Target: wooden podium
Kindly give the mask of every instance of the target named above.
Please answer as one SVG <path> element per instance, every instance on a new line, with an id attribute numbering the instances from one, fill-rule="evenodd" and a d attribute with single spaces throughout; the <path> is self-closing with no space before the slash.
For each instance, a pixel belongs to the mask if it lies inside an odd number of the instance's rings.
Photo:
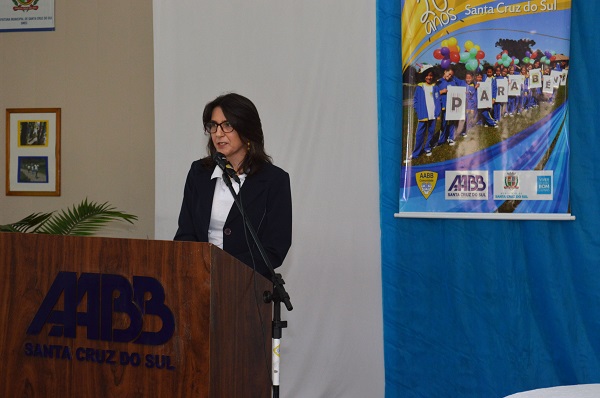
<path id="1" fill-rule="evenodd" d="M 268 280 L 216 247 L 205 243 L 99 238 L 87 238 L 0 232 L 0 397 L 271 397 L 271 304 L 262 303 L 262 293 L 272 287 Z"/>

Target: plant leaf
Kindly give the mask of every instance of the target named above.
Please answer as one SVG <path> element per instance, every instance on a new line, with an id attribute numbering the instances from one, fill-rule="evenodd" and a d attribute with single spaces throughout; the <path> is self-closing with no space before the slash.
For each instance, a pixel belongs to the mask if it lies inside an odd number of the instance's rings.
<path id="1" fill-rule="evenodd" d="M 115 221 L 125 221 L 133 224 L 133 221 L 138 220 L 137 216 L 123 212 L 117 210 L 107 202 L 100 204 L 93 202 L 88 202 L 87 198 L 80 203 L 80 204 L 59 212 L 41 213 L 35 213 L 28 216 L 22 220 L 12 224 L 0 226 L 0 231 L 9 232 L 29 232 L 46 234 L 69 235 L 87 236 L 92 235 L 108 223 Z"/>
<path id="2" fill-rule="evenodd" d="M 0 226 L 0 231 L 5 232 L 19 232 L 23 233 L 32 232 L 36 232 L 36 228 L 40 224 L 45 222 L 52 216 L 53 212 L 47 213 L 34 213 L 26 217 L 21 220 L 14 223 L 9 224 Z"/>

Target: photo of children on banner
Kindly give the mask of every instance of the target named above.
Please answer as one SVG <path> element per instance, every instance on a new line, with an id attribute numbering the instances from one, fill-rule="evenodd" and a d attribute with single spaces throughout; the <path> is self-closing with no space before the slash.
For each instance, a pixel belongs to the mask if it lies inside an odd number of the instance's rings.
<path id="1" fill-rule="evenodd" d="M 408 163 L 423 154 L 431 157 L 433 149 L 444 144 L 455 146 L 455 136 L 467 137 L 469 131 L 478 126 L 499 128 L 500 120 L 505 117 L 513 117 L 539 106 L 538 101 L 543 97 L 548 102 L 552 102 L 559 87 L 566 85 L 568 69 L 561 70 L 553 69 L 536 69 L 531 65 L 516 68 L 512 65 L 508 67 L 486 67 L 484 72 L 465 71 L 465 80 L 456 77 L 452 64 L 443 71 L 443 76 L 434 83 L 435 75 L 433 65 L 423 64 L 419 70 L 420 81 L 416 87 L 413 100 L 413 108 L 418 120 L 413 150 L 404 163 Z M 439 119 L 440 131 L 435 131 Z"/>
<path id="2" fill-rule="evenodd" d="M 553 104 L 558 87 L 566 85 L 568 69 L 567 62 L 557 62 L 551 65 L 534 61 L 525 65 L 509 64 L 483 65 L 479 67 L 459 69 L 465 80 L 457 78 L 455 65 L 447 63 L 446 68 L 425 63 L 416 65 L 418 82 L 415 87 L 412 103 L 417 122 L 414 138 L 414 146 L 408 148 L 408 156 L 404 161 L 405 165 L 424 154 L 429 158 L 435 149 L 445 144 L 452 147 L 456 144 L 456 137 L 465 138 L 469 136 L 469 132 L 480 126 L 498 129 L 503 118 L 523 115 L 530 110 L 539 107 L 541 102 Z M 436 73 L 443 73 L 436 81 Z M 509 125 L 504 125 L 504 135 Z"/>
<path id="3" fill-rule="evenodd" d="M 454 129 L 458 121 L 465 120 L 465 126 L 474 126 L 468 119 L 466 115 L 475 115 L 475 109 L 479 110 L 479 115 L 483 124 L 496 127 L 497 123 L 493 116 L 493 106 L 495 102 L 495 95 L 493 79 L 489 77 L 484 81 L 480 74 L 477 82 L 473 84 L 473 72 L 466 72 L 466 80 L 462 80 L 453 76 L 454 74 L 452 69 L 448 69 L 438 83 L 438 87 L 444 87 L 444 95 L 439 96 L 442 102 L 442 120 L 447 121 L 442 126 L 440 137 L 438 141 L 438 145 L 442 145 L 446 142 L 451 146 L 455 145 L 454 137 L 455 133 Z M 465 138 L 468 132 L 464 131 L 459 134 Z"/>

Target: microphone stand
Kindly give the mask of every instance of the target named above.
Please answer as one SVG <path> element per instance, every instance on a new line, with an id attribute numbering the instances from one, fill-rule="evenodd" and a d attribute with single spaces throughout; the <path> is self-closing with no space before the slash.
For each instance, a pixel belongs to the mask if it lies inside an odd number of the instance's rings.
<path id="1" fill-rule="evenodd" d="M 258 237 L 257 233 L 246 216 L 244 210 L 234 189 L 229 175 L 223 170 L 222 177 L 229 189 L 233 197 L 235 203 L 241 214 L 243 220 L 267 267 L 270 272 L 273 285 L 273 292 L 267 291 L 263 292 L 263 302 L 268 303 L 273 302 L 272 341 L 272 370 L 273 398 L 279 398 L 279 375 L 280 353 L 280 342 L 282 335 L 282 329 L 287 327 L 287 321 L 281 321 L 281 302 L 283 302 L 289 312 L 293 310 L 289 295 L 283 286 L 285 283 L 281 274 L 275 272 L 264 248 Z"/>

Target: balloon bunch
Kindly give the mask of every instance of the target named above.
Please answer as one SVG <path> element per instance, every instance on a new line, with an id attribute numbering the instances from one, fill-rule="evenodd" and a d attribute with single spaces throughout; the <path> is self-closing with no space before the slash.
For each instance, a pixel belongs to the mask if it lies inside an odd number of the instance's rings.
<path id="1" fill-rule="evenodd" d="M 444 69 L 448 69 L 452 63 L 464 62 L 466 70 L 474 71 L 479 68 L 481 61 L 485 57 L 485 53 L 481 50 L 479 45 L 475 45 L 471 40 L 467 40 L 464 45 L 465 50 L 462 54 L 456 38 L 451 37 L 441 42 L 441 48 L 434 50 L 433 54 L 434 58 L 440 60 L 440 66 Z"/>
<path id="2" fill-rule="evenodd" d="M 451 37 L 441 42 L 441 48 L 435 49 L 433 53 L 434 58 L 441 61 L 440 64 L 443 69 L 448 69 L 451 63 L 457 63 L 461 60 L 460 53 L 460 48 L 457 41 L 455 37 Z"/>
<path id="3" fill-rule="evenodd" d="M 465 51 L 460 56 L 460 61 L 464 63 L 467 70 L 472 71 L 476 71 L 480 66 L 481 60 L 483 60 L 485 56 L 485 52 L 481 50 L 479 45 L 474 44 L 470 39 L 465 42 Z"/>
<path id="4" fill-rule="evenodd" d="M 556 60 L 556 52 L 552 50 L 553 51 L 546 51 L 544 52 L 544 56 L 541 57 L 540 62 L 544 64 L 548 65 L 552 62 Z"/>
<path id="5" fill-rule="evenodd" d="M 524 64 L 534 64 L 536 57 L 537 59 L 538 53 L 536 52 L 531 53 L 530 51 L 526 51 L 525 56 L 522 60 Z"/>
<path id="6" fill-rule="evenodd" d="M 496 66 L 501 66 L 508 67 L 511 65 L 515 65 L 515 66 L 519 64 L 519 59 L 514 56 L 509 56 L 508 51 L 507 49 L 496 55 Z"/>

